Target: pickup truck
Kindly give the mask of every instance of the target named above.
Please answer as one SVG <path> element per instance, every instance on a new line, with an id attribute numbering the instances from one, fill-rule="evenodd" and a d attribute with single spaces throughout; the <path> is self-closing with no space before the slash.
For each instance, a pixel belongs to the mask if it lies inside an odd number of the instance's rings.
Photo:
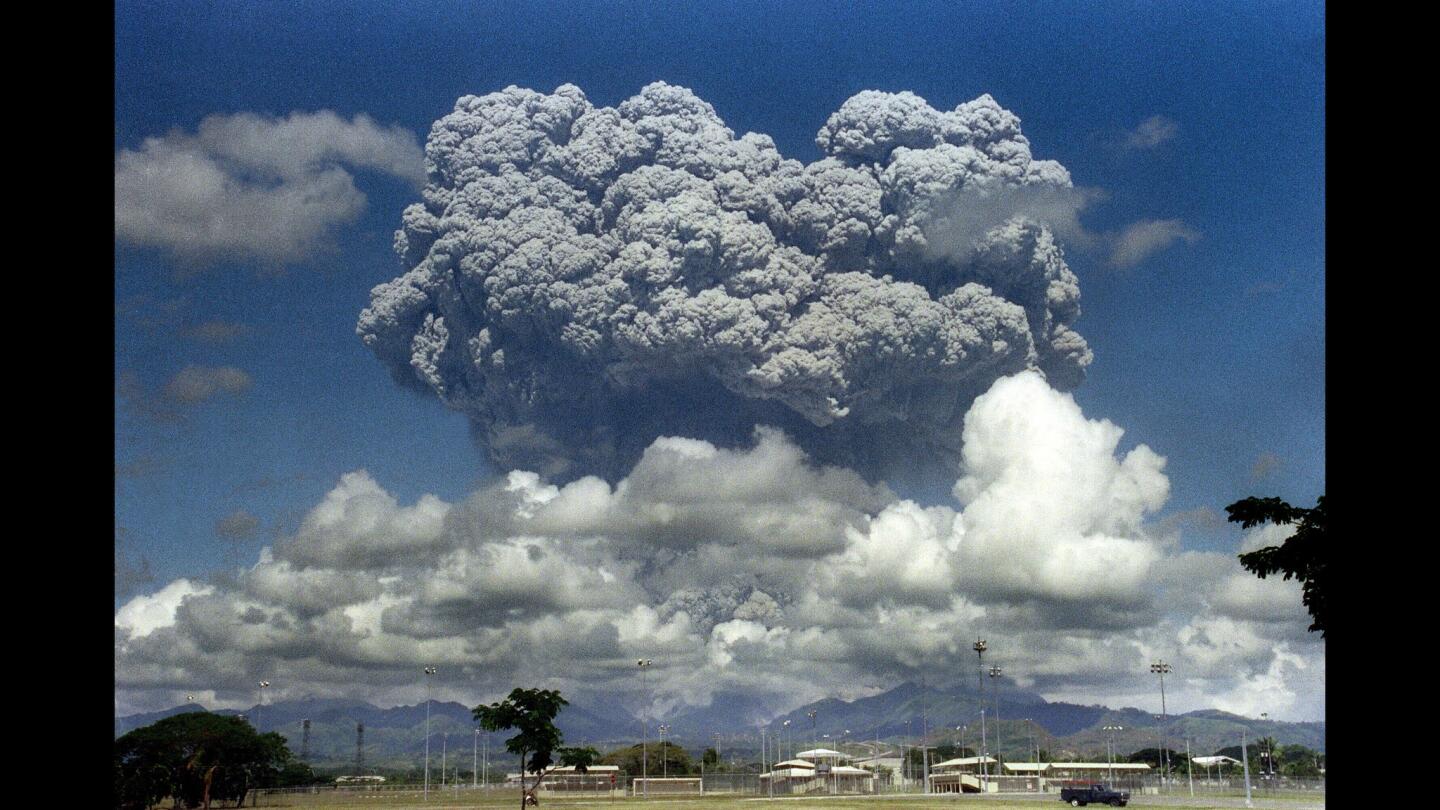
<path id="1" fill-rule="evenodd" d="M 1104 784 L 1090 784 L 1082 786 L 1062 788 L 1060 795 L 1061 800 L 1073 806 L 1084 806 L 1091 803 L 1102 804 L 1118 807 L 1123 807 L 1128 803 L 1130 793 L 1110 790 Z"/>

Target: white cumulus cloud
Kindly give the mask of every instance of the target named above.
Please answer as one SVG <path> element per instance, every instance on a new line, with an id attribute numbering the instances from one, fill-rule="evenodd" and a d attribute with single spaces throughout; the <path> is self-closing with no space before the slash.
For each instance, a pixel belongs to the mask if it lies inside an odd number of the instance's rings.
<path id="1" fill-rule="evenodd" d="M 419 186 L 425 179 L 422 157 L 413 134 L 397 127 L 382 127 L 362 113 L 347 121 L 330 110 L 311 113 L 295 112 L 282 119 L 247 113 L 208 116 L 193 134 L 177 130 L 163 136 L 146 138 L 138 149 L 120 149 L 115 156 L 115 225 L 117 238 L 131 244 L 162 249 L 186 261 L 251 258 L 280 263 L 302 260 L 323 247 L 333 227 L 356 219 L 366 206 L 366 196 L 356 187 L 350 169 L 367 169 L 387 173 Z"/>

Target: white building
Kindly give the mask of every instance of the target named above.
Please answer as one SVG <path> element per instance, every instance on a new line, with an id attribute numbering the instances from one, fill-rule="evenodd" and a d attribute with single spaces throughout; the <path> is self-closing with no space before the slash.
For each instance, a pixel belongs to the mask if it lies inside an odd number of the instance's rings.
<path id="1" fill-rule="evenodd" d="M 773 769 L 759 776 L 762 794 L 772 791 L 788 795 L 796 793 L 875 793 L 875 781 L 873 772 L 849 764 L 851 757 L 836 750 L 819 748 L 801 752 L 792 759 L 777 763 Z"/>

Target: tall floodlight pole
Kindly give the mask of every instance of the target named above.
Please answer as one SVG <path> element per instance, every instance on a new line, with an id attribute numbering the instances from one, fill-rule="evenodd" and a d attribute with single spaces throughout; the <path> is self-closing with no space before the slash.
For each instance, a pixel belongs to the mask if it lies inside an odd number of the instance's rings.
<path id="1" fill-rule="evenodd" d="M 478 786 L 478 754 L 480 730 L 477 726 L 474 730 L 472 749 L 472 788 Z"/>
<path id="2" fill-rule="evenodd" d="M 1164 732 L 1166 711 L 1165 701 L 1164 676 L 1172 671 L 1171 665 L 1162 660 L 1158 660 L 1150 665 L 1151 672 L 1159 676 L 1162 701 L 1161 744 L 1163 761 L 1162 786 L 1168 781 L 1169 761 L 1168 752 L 1166 748 Z"/>
<path id="3" fill-rule="evenodd" d="M 1123 726 L 1115 725 L 1107 725 L 1102 728 L 1108 733 L 1107 749 L 1109 768 L 1109 778 L 1112 783 L 1114 782 L 1113 764 L 1114 756 L 1114 732 L 1123 730 Z"/>
<path id="4" fill-rule="evenodd" d="M 769 768 L 766 745 L 766 731 L 763 721 L 759 721 L 762 743 L 762 773 L 770 773 L 770 778 L 767 782 L 767 792 L 769 797 L 773 799 L 773 791 L 775 771 Z M 770 743 L 771 748 L 768 752 L 771 758 L 775 755 L 775 741 L 771 740 Z"/>
<path id="5" fill-rule="evenodd" d="M 668 724 L 660 724 L 657 727 L 661 749 L 662 767 L 662 778 L 668 778 L 668 759 L 666 753 L 666 745 L 665 736 L 670 728 Z"/>
<path id="6" fill-rule="evenodd" d="M 1246 791 L 1246 796 L 1245 807 L 1253 807 L 1251 791 L 1250 771 L 1248 765 L 1248 753 L 1246 736 L 1244 730 L 1242 730 L 1242 759 Z"/>
<path id="7" fill-rule="evenodd" d="M 1193 781 L 1193 763 L 1191 759 L 1190 744 L 1187 736 L 1185 740 L 1186 745 L 1187 763 L 1187 778 L 1190 796 L 1193 798 L 1194 794 Z"/>
<path id="8" fill-rule="evenodd" d="M 442 733 L 442 760 L 441 779 L 442 789 L 446 782 L 446 778 L 448 762 L 448 732 Z"/>
<path id="9" fill-rule="evenodd" d="M 426 687 L 426 720 L 425 743 L 424 790 L 424 799 L 428 801 L 429 775 L 429 754 L 430 738 L 431 684 L 432 678 L 438 670 L 433 666 L 426 666 L 424 670 Z"/>
<path id="10" fill-rule="evenodd" d="M 789 748 L 790 754 L 793 757 L 793 745 L 786 745 L 792 741 L 789 740 L 789 728 L 791 724 L 791 720 L 787 719 L 782 723 L 782 729 L 784 733 L 784 738 L 782 741 L 782 749 L 780 753 L 780 761 L 786 761 L 786 749 Z"/>
<path id="11" fill-rule="evenodd" d="M 272 684 L 267 680 L 258 681 L 259 701 L 256 710 L 256 715 L 255 728 L 257 735 L 263 731 L 261 720 L 261 714 L 264 703 L 264 690 Z"/>
<path id="12" fill-rule="evenodd" d="M 1000 715 L 1000 700 L 998 682 L 993 689 L 994 694 L 997 747 L 997 760 L 1003 758 L 1003 746 L 1001 740 Z M 993 666 L 989 669 L 988 673 L 992 680 L 996 679 L 1002 674 L 1002 670 L 997 666 Z M 999 769 L 999 764 L 997 761 L 997 774 L 1002 773 Z"/>
<path id="13" fill-rule="evenodd" d="M 984 738 L 984 677 L 983 654 L 988 647 L 988 643 L 981 638 L 972 644 L 972 649 L 976 651 L 979 668 L 977 672 L 979 691 L 979 702 L 981 706 L 982 728 L 982 749 L 986 746 Z M 988 764 L 984 761 L 985 752 L 982 750 L 980 763 L 982 777 L 988 777 Z"/>
<path id="14" fill-rule="evenodd" d="M 648 752 L 647 748 L 648 736 L 648 705 L 649 701 L 648 680 L 645 673 L 653 664 L 653 659 L 638 659 L 637 663 L 642 679 L 642 690 L 645 694 L 646 705 L 642 706 L 642 795 L 648 798 Z"/>
<path id="15" fill-rule="evenodd" d="M 1262 768 L 1262 774 L 1266 774 L 1273 776 L 1275 772 L 1274 767 L 1273 748 L 1267 744 L 1262 756 L 1264 757 L 1266 767 Z M 1263 712 L 1259 715 L 1262 721 L 1268 721 L 1268 712 Z M 1262 742 L 1266 739 L 1262 737 Z"/>
<path id="16" fill-rule="evenodd" d="M 987 761 L 988 753 L 988 744 L 986 736 L 986 726 L 985 709 L 982 705 L 980 713 L 982 724 L 982 742 L 981 749 L 979 753 L 979 763 L 981 767 L 982 782 L 985 784 L 985 788 L 988 792 L 988 765 Z"/>

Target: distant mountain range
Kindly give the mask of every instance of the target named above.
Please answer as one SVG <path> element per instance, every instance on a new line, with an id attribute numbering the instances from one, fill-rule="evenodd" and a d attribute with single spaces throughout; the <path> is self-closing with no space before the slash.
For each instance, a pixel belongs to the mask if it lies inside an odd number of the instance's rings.
<path id="1" fill-rule="evenodd" d="M 779 738 L 787 754 L 819 744 L 831 748 L 841 741 L 919 742 L 923 735 L 929 744 L 959 742 L 964 725 L 964 744 L 975 748 L 980 736 L 980 703 L 976 690 L 931 688 L 908 682 L 883 693 L 851 701 L 825 699 L 777 716 L 762 700 L 743 694 L 717 694 L 709 707 L 692 707 L 646 720 L 649 740 L 657 740 L 656 725 L 664 722 L 670 729 L 666 738 L 695 752 L 719 742 L 724 757 L 759 757 L 762 726 L 771 745 Z M 1291 723 L 1256 720 L 1216 710 L 1201 710 L 1159 719 L 1146 710 L 1053 702 L 1009 684 L 1000 686 L 1000 739 L 1009 757 L 1022 760 L 1033 736 L 1054 760 L 1102 757 L 1107 738 L 1103 725 L 1122 726 L 1115 734 L 1116 749 L 1127 752 L 1160 746 L 1162 737 L 1170 748 L 1183 751 L 1187 738 L 1195 756 L 1237 744 L 1243 731 L 1249 739 L 1272 735 L 1279 744 L 1302 744 L 1321 751 L 1325 750 L 1325 723 Z M 216 713 L 258 718 L 262 730 L 282 733 L 298 756 L 302 750 L 302 720 L 310 719 L 309 758 L 315 767 L 343 769 L 356 763 L 356 724 L 364 723 L 364 758 L 367 767 L 405 768 L 421 761 L 425 748 L 426 704 L 380 708 L 360 700 L 306 698 Z M 592 697 L 585 706 L 573 702 L 556 718 L 567 744 L 589 744 L 603 751 L 633 744 L 641 739 L 641 719 L 610 701 Z M 489 744 L 492 761 L 509 759 L 502 750 L 506 733 L 476 735 L 470 707 L 458 703 L 430 701 L 430 739 L 432 768 L 443 750 L 468 767 L 472 746 Z M 175 714 L 208 710 L 194 703 L 161 711 L 115 718 L 115 736 Z M 995 692 L 985 694 L 987 737 L 995 751 Z"/>

